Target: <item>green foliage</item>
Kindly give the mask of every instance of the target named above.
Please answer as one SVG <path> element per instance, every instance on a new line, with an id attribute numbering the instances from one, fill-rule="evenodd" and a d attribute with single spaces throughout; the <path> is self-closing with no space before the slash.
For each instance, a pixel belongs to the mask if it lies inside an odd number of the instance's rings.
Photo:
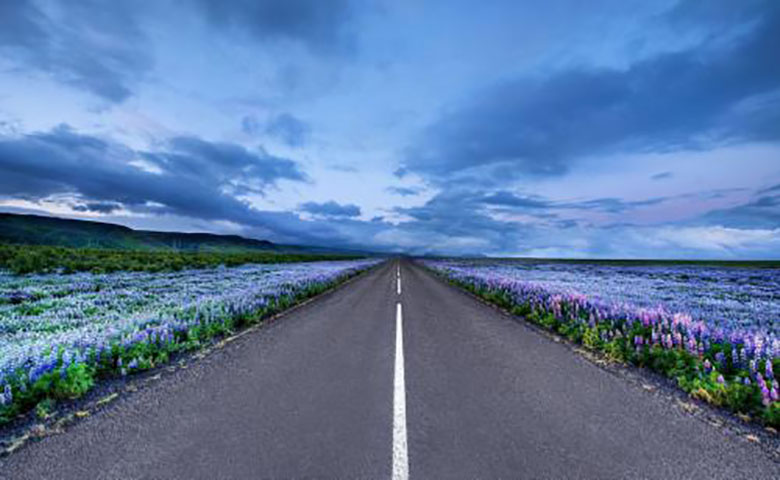
<path id="1" fill-rule="evenodd" d="M 78 398 L 87 392 L 94 384 L 94 368 L 84 363 L 70 365 L 66 371 L 66 375 L 55 380 L 54 385 L 53 392 L 56 398 Z"/>
<path id="2" fill-rule="evenodd" d="M 87 249 L 62 247 L 0 244 L 0 268 L 8 269 L 16 274 L 45 273 L 50 272 L 70 273 L 79 272 L 108 273 L 116 271 L 176 271 L 185 269 L 213 268 L 221 265 L 236 266 L 252 263 L 286 263 L 327 260 L 346 260 L 360 257 L 352 255 L 300 253 L 285 253 L 255 250 L 220 252 L 154 251 L 125 250 Z"/>
<path id="3" fill-rule="evenodd" d="M 597 350 L 603 347 L 603 342 L 600 337 L 600 333 L 598 328 L 587 328 L 583 335 L 582 343 L 588 348 L 593 350 Z"/>
<path id="4" fill-rule="evenodd" d="M 777 401 L 770 406 L 770 407 L 765 410 L 763 414 L 763 418 L 766 423 L 775 427 L 776 428 L 780 427 L 780 405 Z"/>
<path id="5" fill-rule="evenodd" d="M 45 398 L 37 404 L 35 409 L 36 415 L 39 419 L 44 420 L 48 418 L 56 405 L 56 401 L 50 398 Z"/>

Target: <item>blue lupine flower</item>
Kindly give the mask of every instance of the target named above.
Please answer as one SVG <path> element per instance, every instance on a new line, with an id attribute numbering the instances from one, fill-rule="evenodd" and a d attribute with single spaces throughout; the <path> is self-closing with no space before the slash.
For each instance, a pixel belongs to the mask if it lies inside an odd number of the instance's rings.
<path id="1" fill-rule="evenodd" d="M 10 384 L 5 384 L 4 391 L 3 390 L 4 404 L 7 405 L 13 403 L 13 394 L 12 389 Z"/>
<path id="2" fill-rule="evenodd" d="M 723 365 L 725 362 L 725 356 L 723 352 L 717 352 L 714 357 L 716 361 L 717 362 L 721 365 Z"/>

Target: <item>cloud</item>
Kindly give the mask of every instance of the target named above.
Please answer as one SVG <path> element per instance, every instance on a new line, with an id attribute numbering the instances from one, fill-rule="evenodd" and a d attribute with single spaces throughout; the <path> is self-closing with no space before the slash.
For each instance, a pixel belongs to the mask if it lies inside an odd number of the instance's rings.
<path id="1" fill-rule="evenodd" d="M 6 46 L 13 46 L 21 48 L 36 48 L 44 41 L 46 34 L 40 25 L 46 20 L 41 11 L 30 0 L 19 0 L 17 1 L 0 3 L 0 45 Z"/>
<path id="2" fill-rule="evenodd" d="M 347 28 L 355 7 L 347 0 L 335 0 L 326 2 L 315 0 L 197 0 L 198 7 L 209 23 L 216 27 L 241 30 L 262 41 L 275 40 L 284 40 L 302 43 L 311 50 L 325 53 L 341 51 L 349 48 L 349 34 Z"/>
<path id="3" fill-rule="evenodd" d="M 780 192 L 780 184 L 759 190 L 759 193 L 763 193 Z"/>
<path id="4" fill-rule="evenodd" d="M 665 171 L 667 172 L 662 172 L 652 175 L 651 178 L 653 180 L 663 180 L 668 179 L 673 177 L 673 173 L 669 171 Z"/>
<path id="5" fill-rule="evenodd" d="M 576 67 L 562 70 L 542 78 L 516 77 L 479 92 L 426 128 L 407 148 L 398 174 L 415 173 L 440 185 L 461 184 L 501 185 L 521 178 L 560 176 L 570 171 L 572 164 L 587 156 L 619 152 L 665 151 L 677 149 L 703 148 L 717 143 L 780 140 L 780 66 L 776 59 L 776 45 L 780 44 L 780 3 L 765 1 L 757 2 L 729 25 L 728 43 L 719 37 L 709 38 L 688 50 L 659 54 L 636 62 L 624 69 Z"/>
<path id="6" fill-rule="evenodd" d="M 687 254 L 694 256 L 708 256 L 712 258 L 745 258 L 746 253 L 751 254 L 757 259 L 778 257 L 774 249 L 780 248 L 780 228 L 768 229 L 742 229 L 717 226 L 708 227 L 665 227 L 657 229 L 644 229 L 632 231 L 636 245 L 652 252 L 670 252 L 679 258 L 683 257 Z M 659 253 L 664 256 L 669 253 Z"/>
<path id="7" fill-rule="evenodd" d="M 255 115 L 247 115 L 242 118 L 241 127 L 243 132 L 249 135 L 256 135 L 260 130 L 260 123 Z"/>
<path id="8" fill-rule="evenodd" d="M 773 187 L 759 191 L 759 195 L 747 203 L 729 208 L 711 211 L 699 218 L 695 222 L 711 225 L 718 225 L 732 228 L 771 229 L 780 227 L 780 184 Z"/>
<path id="9" fill-rule="evenodd" d="M 395 207 L 394 212 L 410 219 L 398 225 L 394 230 L 393 237 L 398 237 L 409 250 L 415 253 L 463 253 L 467 247 L 479 243 L 482 251 L 471 250 L 472 253 L 484 253 L 488 251 L 504 251 L 515 248 L 523 243 L 523 239 L 529 226 L 523 223 L 499 220 L 490 215 L 480 204 L 481 193 L 456 189 L 451 189 L 439 193 L 421 206 L 411 207 Z"/>
<path id="10" fill-rule="evenodd" d="M 238 197 L 243 193 L 259 192 L 281 180 L 303 181 L 304 175 L 293 161 L 269 155 L 264 150 L 250 151 L 239 145 L 207 141 L 193 137 L 175 137 L 165 144 L 163 149 L 153 152 L 137 152 L 121 144 L 93 136 L 80 134 L 64 125 L 50 131 L 0 139 L 0 196 L 37 202 L 56 196 L 69 196 L 84 203 L 86 208 L 97 212 L 107 204 L 120 205 L 126 210 L 155 215 L 171 214 L 210 220 L 227 220 L 246 225 L 257 225 L 260 219 L 256 211 Z"/>
<path id="11" fill-rule="evenodd" d="M 499 191 L 483 196 L 480 201 L 485 204 L 523 209 L 545 209 L 554 208 L 554 204 L 546 200 L 537 197 L 525 196 L 519 196 L 513 193 L 505 191 Z"/>
<path id="12" fill-rule="evenodd" d="M 392 186 L 387 188 L 386 187 L 386 191 L 392 194 L 398 195 L 404 197 L 409 196 L 413 196 L 417 195 L 422 191 L 418 188 L 408 187 L 400 187 Z"/>
<path id="13" fill-rule="evenodd" d="M 420 207 L 395 209 L 411 219 L 392 227 L 388 227 L 378 236 L 378 240 L 396 244 L 415 254 L 502 255 L 543 257 L 713 259 L 763 259 L 780 258 L 780 223 L 765 227 L 706 225 L 658 224 L 643 226 L 627 224 L 616 224 L 600 226 L 582 223 L 575 220 L 550 218 L 534 221 L 535 213 L 547 212 L 544 198 L 512 198 L 506 195 L 482 197 L 462 193 L 444 192 Z M 504 219 L 491 216 L 484 208 L 484 198 L 490 198 L 488 205 L 513 206 L 529 214 L 529 220 Z M 610 202 L 594 202 L 597 208 L 612 207 Z"/>
<path id="14" fill-rule="evenodd" d="M 267 124 L 265 128 L 265 133 L 276 137 L 288 145 L 295 147 L 303 146 L 307 141 L 311 131 L 311 126 L 290 114 L 285 113 L 273 117 Z"/>
<path id="15" fill-rule="evenodd" d="M 104 214 L 109 214 L 122 209 L 121 205 L 117 203 L 107 202 L 91 202 L 81 205 L 76 205 L 72 207 L 74 211 L 83 212 L 92 212 Z"/>
<path id="16" fill-rule="evenodd" d="M 334 201 L 330 201 L 323 203 L 311 202 L 307 202 L 300 205 L 300 209 L 305 212 L 322 217 L 357 217 L 361 215 L 361 209 L 357 206 L 353 204 L 339 204 Z"/>
<path id="17" fill-rule="evenodd" d="M 650 206 L 659 204 L 667 200 L 667 198 L 661 197 L 635 201 L 627 201 L 617 198 L 600 198 L 578 202 L 573 202 L 556 204 L 556 208 L 564 208 L 588 210 L 596 210 L 611 213 L 620 213 L 640 207 Z"/>
<path id="18" fill-rule="evenodd" d="M 251 150 L 236 144 L 208 141 L 192 136 L 175 137 L 159 144 L 154 151 L 137 151 L 113 140 L 78 133 L 64 124 L 52 130 L 18 136 L 0 136 L 0 200 L 30 202 L 45 211 L 49 204 L 71 205 L 74 212 L 101 213 L 106 220 L 129 225 L 155 223 L 153 219 L 164 219 L 165 229 L 193 229 L 194 221 L 211 225 L 214 230 L 221 221 L 238 225 L 240 234 L 287 243 L 361 248 L 370 244 L 370 238 L 387 225 L 383 222 L 364 222 L 353 219 L 361 214 L 359 207 L 328 202 L 321 204 L 310 203 L 304 207 L 314 213 L 314 218 L 303 220 L 296 213 L 258 210 L 242 199 L 246 192 L 262 192 L 283 180 L 301 182 L 308 179 L 293 160 L 270 155 L 262 149 Z"/>
<path id="19" fill-rule="evenodd" d="M 136 21 L 135 11 L 139 7 L 122 2 L 105 3 L 88 0 L 76 0 L 67 3 L 67 8 L 56 8 L 51 4 L 44 4 L 49 8 L 39 8 L 39 4 L 28 0 L 0 1 L 0 52 L 21 68 L 45 73 L 60 82 L 89 92 L 110 102 L 121 102 L 133 95 L 133 88 L 152 67 L 152 61 L 146 39 Z"/>
<path id="20" fill-rule="evenodd" d="M 612 197 L 599 198 L 579 201 L 554 201 L 538 196 L 530 196 L 520 195 L 504 190 L 499 190 L 488 194 L 477 194 L 474 198 L 475 202 L 483 205 L 494 206 L 516 211 L 559 210 L 591 210 L 612 213 L 620 213 L 637 208 L 660 204 L 669 198 L 659 197 L 642 200 L 630 201 Z"/>
<path id="21" fill-rule="evenodd" d="M 145 152 L 141 154 L 145 159 L 171 175 L 184 176 L 204 176 L 237 194 L 250 192 L 263 193 L 266 187 L 283 179 L 303 182 L 307 178 L 295 162 L 289 159 L 269 155 L 261 146 L 252 152 L 241 145 L 221 142 L 209 142 L 193 136 L 180 136 L 169 139 L 166 143 L 167 150 L 160 152 Z"/>

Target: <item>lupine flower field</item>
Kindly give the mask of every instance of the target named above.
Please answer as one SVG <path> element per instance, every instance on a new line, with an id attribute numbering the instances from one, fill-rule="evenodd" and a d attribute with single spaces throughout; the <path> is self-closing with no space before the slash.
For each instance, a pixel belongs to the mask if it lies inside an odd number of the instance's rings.
<path id="1" fill-rule="evenodd" d="M 654 369 L 676 380 L 678 385 L 695 397 L 757 418 L 774 427 L 780 426 L 780 389 L 775 371 L 780 373 L 780 269 L 685 266 L 616 266 L 593 264 L 529 263 L 506 261 L 426 260 L 423 264 L 458 285 L 486 299 L 589 348 L 605 352 L 615 359 Z"/>
<path id="2" fill-rule="evenodd" d="M 131 273 L 17 276 L 0 272 L 0 425 L 45 399 L 73 398 L 82 395 L 101 377 L 130 374 L 166 362 L 172 353 L 196 347 L 214 336 L 227 333 L 288 307 L 296 301 L 320 292 L 332 285 L 376 264 L 379 260 L 352 260 L 285 264 L 271 264 L 162 273 Z"/>

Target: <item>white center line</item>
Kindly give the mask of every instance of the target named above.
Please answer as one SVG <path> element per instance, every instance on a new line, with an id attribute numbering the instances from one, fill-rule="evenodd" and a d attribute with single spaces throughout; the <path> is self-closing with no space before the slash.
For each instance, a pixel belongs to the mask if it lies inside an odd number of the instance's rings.
<path id="1" fill-rule="evenodd" d="M 400 295 L 401 295 L 401 278 L 399 277 L 397 277 L 397 294 Z"/>
<path id="2" fill-rule="evenodd" d="M 407 443 L 406 404 L 403 341 L 402 308 L 400 301 L 397 305 L 394 381 L 394 393 L 393 404 L 394 408 L 393 425 L 393 453 L 392 476 L 393 480 L 408 480 L 409 470 Z"/>

